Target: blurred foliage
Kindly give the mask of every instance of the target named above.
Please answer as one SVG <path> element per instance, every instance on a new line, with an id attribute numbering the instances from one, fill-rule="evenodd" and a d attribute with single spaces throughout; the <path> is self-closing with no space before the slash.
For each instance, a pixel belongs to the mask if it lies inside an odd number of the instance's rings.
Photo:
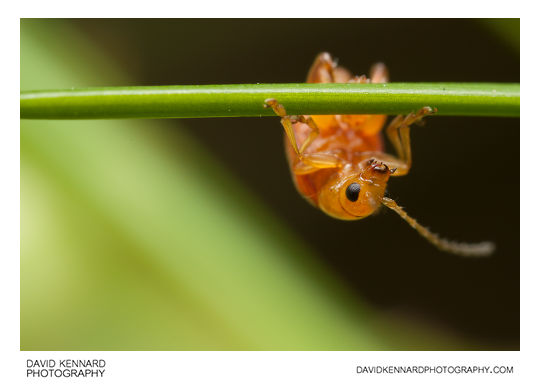
<path id="1" fill-rule="evenodd" d="M 451 349 L 464 347 L 463 342 L 420 325 L 412 326 L 401 319 L 383 316 L 357 297 L 318 260 L 316 253 L 289 230 L 288 226 L 237 180 L 203 147 L 185 132 L 179 132 L 174 146 L 163 132 L 163 121 L 21 121 L 21 349 L 28 350 L 235 349 L 324 349 Z M 62 21 L 22 20 L 21 25 L 21 90 L 129 84 L 131 80 L 90 41 Z M 254 161 L 253 172 L 259 171 Z"/>
<path id="2" fill-rule="evenodd" d="M 520 18 L 507 18 L 505 19 L 480 19 L 481 24 L 490 31 L 499 37 L 501 41 L 504 41 L 513 51 L 519 55 L 520 49 Z"/>

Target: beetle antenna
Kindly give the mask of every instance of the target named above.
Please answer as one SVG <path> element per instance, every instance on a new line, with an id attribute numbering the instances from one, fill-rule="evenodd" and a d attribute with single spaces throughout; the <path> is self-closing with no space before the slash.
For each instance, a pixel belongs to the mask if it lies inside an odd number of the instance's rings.
<path id="1" fill-rule="evenodd" d="M 436 234 L 432 232 L 427 228 L 419 224 L 415 219 L 411 217 L 393 200 L 387 197 L 383 197 L 382 202 L 383 204 L 394 211 L 422 236 L 435 246 L 441 250 L 463 256 L 489 256 L 495 251 L 495 244 L 491 242 L 484 242 L 472 244 L 450 241 L 440 237 Z"/>

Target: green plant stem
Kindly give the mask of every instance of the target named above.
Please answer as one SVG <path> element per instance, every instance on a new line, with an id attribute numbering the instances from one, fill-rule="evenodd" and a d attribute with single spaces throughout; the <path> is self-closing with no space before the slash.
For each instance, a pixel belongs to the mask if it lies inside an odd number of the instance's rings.
<path id="1" fill-rule="evenodd" d="M 439 115 L 494 116 L 518 117 L 520 112 L 520 84 L 486 83 L 399 83 L 377 84 L 247 84 L 225 85 L 173 86 L 120 87 L 21 92 L 20 114 L 22 119 L 101 119 L 124 118 L 181 118 L 275 116 L 272 110 L 263 107 L 264 99 L 275 98 L 286 107 L 288 113 L 313 115 L 330 114 L 402 114 L 427 106 L 437 108 Z"/>

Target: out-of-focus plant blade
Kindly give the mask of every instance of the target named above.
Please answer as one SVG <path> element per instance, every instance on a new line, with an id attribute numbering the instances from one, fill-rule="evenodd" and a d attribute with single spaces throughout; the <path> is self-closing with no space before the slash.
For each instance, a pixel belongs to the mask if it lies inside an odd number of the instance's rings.
<path id="1" fill-rule="evenodd" d="M 479 20 L 481 24 L 495 34 L 518 54 L 519 54 L 520 50 L 520 18 L 505 18 L 503 19 L 481 19 Z"/>

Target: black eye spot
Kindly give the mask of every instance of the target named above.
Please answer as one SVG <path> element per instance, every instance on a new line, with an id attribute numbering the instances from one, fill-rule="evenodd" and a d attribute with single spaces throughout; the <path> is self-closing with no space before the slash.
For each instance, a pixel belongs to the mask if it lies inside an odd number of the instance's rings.
<path id="1" fill-rule="evenodd" d="M 360 189 L 360 185 L 357 183 L 353 183 L 349 185 L 346 190 L 346 196 L 349 201 L 354 202 L 358 200 Z"/>

